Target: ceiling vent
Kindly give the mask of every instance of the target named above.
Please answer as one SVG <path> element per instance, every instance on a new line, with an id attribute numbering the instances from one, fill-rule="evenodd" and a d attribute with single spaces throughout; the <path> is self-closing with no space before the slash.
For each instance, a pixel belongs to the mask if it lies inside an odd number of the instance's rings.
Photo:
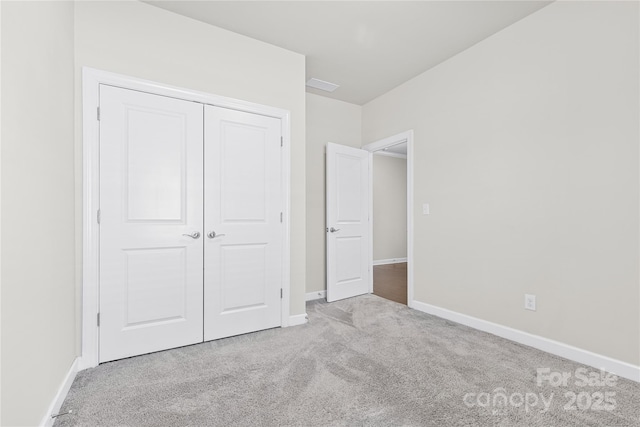
<path id="1" fill-rule="evenodd" d="M 325 81 L 314 78 L 310 78 L 306 83 L 306 86 L 328 92 L 332 92 L 336 90 L 336 89 L 340 86 L 335 84 Z"/>

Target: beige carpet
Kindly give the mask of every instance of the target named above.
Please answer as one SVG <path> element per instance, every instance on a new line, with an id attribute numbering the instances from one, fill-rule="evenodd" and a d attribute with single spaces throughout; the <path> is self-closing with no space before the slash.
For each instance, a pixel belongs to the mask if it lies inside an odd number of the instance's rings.
<path id="1" fill-rule="evenodd" d="M 303 326 L 270 330 L 108 363 L 79 373 L 62 408 L 74 413 L 59 418 L 55 426 L 476 426 L 640 426 L 640 384 L 622 379 L 608 378 L 608 384 L 582 386 L 580 378 L 598 371 L 509 341 L 410 309 L 405 306 L 371 295 L 332 303 L 316 302 L 308 304 L 309 323 Z M 564 373 L 571 375 L 565 386 L 553 386 L 549 382 Z M 546 375 L 538 386 L 538 369 L 547 369 Z"/>

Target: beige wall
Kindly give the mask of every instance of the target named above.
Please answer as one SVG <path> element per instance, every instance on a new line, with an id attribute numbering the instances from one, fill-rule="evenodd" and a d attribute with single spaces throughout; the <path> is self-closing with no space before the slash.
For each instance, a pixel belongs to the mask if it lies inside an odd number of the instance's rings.
<path id="1" fill-rule="evenodd" d="M 35 425 L 39 424 L 75 358 L 75 335 L 74 220 L 73 38 L 73 5 L 65 2 L 2 2 L 2 72 L 1 90 L 2 116 L 1 188 L 2 202 L 2 328 L 1 332 L 2 348 L 2 425 Z"/>
<path id="2" fill-rule="evenodd" d="M 394 259 L 407 257 L 407 160 L 378 154 L 374 154 L 373 159 L 373 261 Z"/>
<path id="3" fill-rule="evenodd" d="M 325 163 L 326 143 L 330 142 L 360 148 L 361 144 L 361 107 L 356 105 L 308 93 L 306 97 L 306 194 L 307 229 L 306 233 L 307 245 L 306 280 L 307 284 L 306 289 L 307 293 L 326 290 L 326 274 L 325 261 L 326 257 L 325 208 Z"/>
<path id="4" fill-rule="evenodd" d="M 2 163 L 1 159 L 2 145 L 2 107 L 1 109 L 2 102 L 0 101 L 0 425 L 2 425 L 2 338 L 1 336 L 2 328 L 2 269 L 1 263 L 2 258 L 1 254 L 2 218 Z M 2 99 L 2 56 L 1 52 L 2 40 L 2 2 L 0 2 L 0 100 Z"/>
<path id="5" fill-rule="evenodd" d="M 640 364 L 639 279 L 639 170 L 638 3 L 556 2 L 384 95 L 363 107 L 363 141 L 373 141 L 410 129 L 415 129 L 415 300 L 542 336 L 636 365 Z M 537 294 L 537 312 L 523 310 L 524 293 Z M 430 202 L 431 214 L 423 217 L 420 206 Z"/>
<path id="6" fill-rule="evenodd" d="M 76 4 L 75 25 L 76 58 L 75 63 L 77 100 L 76 115 L 76 173 L 81 177 L 81 105 L 80 101 L 81 67 L 86 66 L 182 87 L 286 109 L 291 112 L 291 254 L 291 315 L 304 313 L 305 273 L 305 71 L 304 56 L 139 2 L 80 2 Z M 78 201 L 76 208 L 77 215 L 81 214 L 81 183 L 78 177 L 76 193 Z M 81 242 L 78 238 L 77 249 L 80 255 Z"/>

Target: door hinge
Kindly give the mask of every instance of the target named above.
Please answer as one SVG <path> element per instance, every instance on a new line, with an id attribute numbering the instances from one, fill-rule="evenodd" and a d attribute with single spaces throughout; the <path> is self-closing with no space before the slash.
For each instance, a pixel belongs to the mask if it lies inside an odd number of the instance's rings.
<path id="1" fill-rule="evenodd" d="M 97 325 L 99 328 L 100 324 L 100 313 L 97 313 Z"/>
<path id="2" fill-rule="evenodd" d="M 283 212 L 280 212 L 280 221 L 282 224 L 283 220 Z"/>
<path id="3" fill-rule="evenodd" d="M 97 110 L 97 120 L 100 121 L 100 108 L 98 105 Z"/>
<path id="4" fill-rule="evenodd" d="M 283 147 L 283 138 L 281 135 L 281 147 Z"/>
<path id="5" fill-rule="evenodd" d="M 100 224 L 101 222 L 101 211 L 99 208 L 97 211 L 97 223 Z"/>
<path id="6" fill-rule="evenodd" d="M 283 290 L 281 287 L 280 292 L 281 290 L 280 294 L 282 300 L 283 297 Z"/>

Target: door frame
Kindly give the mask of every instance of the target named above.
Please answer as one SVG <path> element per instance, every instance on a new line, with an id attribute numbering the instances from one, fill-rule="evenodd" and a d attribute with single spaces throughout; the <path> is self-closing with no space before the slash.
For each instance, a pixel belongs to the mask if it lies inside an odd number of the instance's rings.
<path id="1" fill-rule="evenodd" d="M 80 369 L 98 366 L 99 334 L 97 323 L 99 307 L 99 227 L 97 221 L 99 205 L 99 88 L 102 84 L 221 107 L 280 119 L 283 142 L 282 158 L 283 224 L 283 248 L 281 318 L 281 327 L 287 327 L 290 323 L 290 269 L 291 261 L 290 238 L 290 141 L 290 111 L 282 109 L 146 80 L 87 67 L 82 67 L 82 147 L 83 151 L 82 180 L 83 188 L 82 211 L 83 215 L 82 242 L 82 341 L 81 346 Z"/>
<path id="2" fill-rule="evenodd" d="M 414 252 L 413 248 L 414 232 L 413 193 L 414 195 L 414 166 L 413 162 L 414 148 L 413 130 L 409 130 L 404 132 L 385 138 L 363 146 L 362 149 L 369 151 L 369 180 L 371 184 L 369 187 L 369 217 L 370 237 L 369 246 L 370 280 L 370 293 L 373 293 L 373 183 L 373 158 L 374 152 L 405 142 L 407 143 L 407 264 L 407 306 L 414 309 Z"/>

